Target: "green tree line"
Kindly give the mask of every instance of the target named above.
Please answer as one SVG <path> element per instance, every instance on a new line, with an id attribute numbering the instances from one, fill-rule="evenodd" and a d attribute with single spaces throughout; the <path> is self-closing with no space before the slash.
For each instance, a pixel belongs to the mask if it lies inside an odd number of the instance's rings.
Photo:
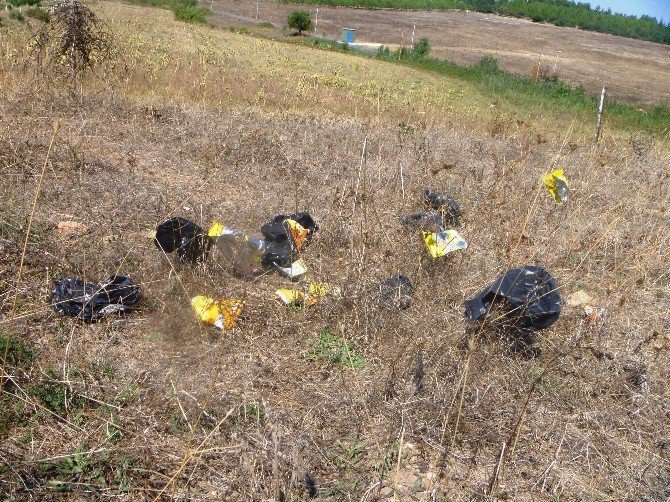
<path id="1" fill-rule="evenodd" d="M 568 0 L 282 0 L 287 2 L 363 7 L 407 9 L 429 9 L 446 10 L 450 9 L 471 10 L 517 17 L 529 18 L 536 22 L 550 22 L 559 26 L 577 27 L 582 29 L 661 43 L 670 44 L 670 22 L 665 23 L 650 16 L 636 16 L 613 13 L 609 10 L 603 10 L 599 7 L 592 8 L 589 3 L 575 2 Z"/>

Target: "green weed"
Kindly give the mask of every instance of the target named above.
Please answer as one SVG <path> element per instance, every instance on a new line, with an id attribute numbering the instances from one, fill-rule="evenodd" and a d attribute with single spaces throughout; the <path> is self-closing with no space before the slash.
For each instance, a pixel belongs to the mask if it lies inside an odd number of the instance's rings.
<path id="1" fill-rule="evenodd" d="M 345 367 L 350 367 L 354 369 L 361 369 L 366 366 L 366 362 L 362 354 L 357 351 L 355 344 L 351 341 L 345 344 L 344 339 L 330 334 L 329 330 L 324 330 L 318 335 L 307 342 L 310 348 L 303 356 L 309 361 L 321 360 L 329 365 L 337 365 Z"/>
<path id="2" fill-rule="evenodd" d="M 35 356 L 34 352 L 27 341 L 22 336 L 15 334 L 9 338 L 9 345 L 7 345 L 8 341 L 6 332 L 0 330 L 0 354 L 4 355 L 5 348 L 7 347 L 7 358 L 6 363 L 16 367 L 28 367 L 33 361 Z"/>

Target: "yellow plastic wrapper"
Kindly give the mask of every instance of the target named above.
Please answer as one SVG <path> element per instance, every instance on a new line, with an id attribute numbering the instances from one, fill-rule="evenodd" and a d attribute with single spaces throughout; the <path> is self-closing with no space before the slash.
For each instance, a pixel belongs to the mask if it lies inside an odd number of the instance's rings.
<path id="1" fill-rule="evenodd" d="M 233 328 L 237 319 L 242 311 L 244 302 L 240 300 L 229 300 L 231 299 L 218 300 L 205 296 L 195 296 L 191 301 L 194 310 L 199 321 L 213 325 L 223 330 Z"/>
<path id="2" fill-rule="evenodd" d="M 561 168 L 554 171 L 542 177 L 542 181 L 556 203 L 567 203 L 569 191 L 568 181 L 564 174 L 564 170 Z"/>
<path id="3" fill-rule="evenodd" d="M 456 250 L 467 249 L 467 243 L 457 231 L 453 230 L 447 230 L 437 233 L 423 232 L 424 240 L 430 254 L 434 258 L 443 257 Z"/>
<path id="4" fill-rule="evenodd" d="M 224 227 L 221 223 L 215 220 L 214 220 L 208 232 L 208 236 L 213 237 L 217 237 L 221 235 L 222 235 Z"/>
<path id="5" fill-rule="evenodd" d="M 275 300 L 280 303 L 287 305 L 302 305 L 305 303 L 306 297 L 305 293 L 297 290 L 287 289 L 281 289 L 276 291 L 275 292 Z"/>
<path id="6" fill-rule="evenodd" d="M 308 235 L 308 230 L 306 229 L 296 221 L 292 219 L 287 219 L 286 222 L 289 226 L 290 230 L 295 242 L 297 250 L 301 248 L 304 240 Z"/>

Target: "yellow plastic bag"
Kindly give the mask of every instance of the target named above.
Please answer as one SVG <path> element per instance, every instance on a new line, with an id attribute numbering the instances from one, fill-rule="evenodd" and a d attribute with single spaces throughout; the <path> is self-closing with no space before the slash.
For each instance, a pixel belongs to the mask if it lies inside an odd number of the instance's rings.
<path id="1" fill-rule="evenodd" d="M 561 168 L 554 171 L 542 177 L 542 181 L 556 203 L 566 203 L 567 201 L 569 192 L 568 181 L 564 174 L 564 170 Z"/>
<path id="2" fill-rule="evenodd" d="M 433 258 L 443 257 L 449 253 L 461 249 L 467 249 L 467 243 L 457 231 L 453 230 L 449 230 L 437 233 L 423 232 L 424 240 L 429 252 Z"/>
<path id="3" fill-rule="evenodd" d="M 195 296 L 191 301 L 194 310 L 199 321 L 216 326 L 220 329 L 229 329 L 233 328 L 243 308 L 244 302 L 240 300 L 214 300 L 213 298 L 205 296 Z"/>

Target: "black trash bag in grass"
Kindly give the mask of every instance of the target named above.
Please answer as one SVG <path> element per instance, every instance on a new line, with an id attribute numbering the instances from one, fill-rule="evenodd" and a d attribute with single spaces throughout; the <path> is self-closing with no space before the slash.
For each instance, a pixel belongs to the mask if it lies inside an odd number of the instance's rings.
<path id="1" fill-rule="evenodd" d="M 260 228 L 265 240 L 265 248 L 262 260 L 265 266 L 277 265 L 281 267 L 289 266 L 298 258 L 299 250 L 310 241 L 314 233 L 318 230 L 318 226 L 310 214 L 304 212 L 299 213 L 278 215 Z"/>
<path id="2" fill-rule="evenodd" d="M 431 189 L 425 189 L 423 192 L 423 201 L 426 207 L 441 212 L 444 226 L 447 227 L 460 226 L 462 214 L 460 206 L 454 199 L 446 195 Z"/>
<path id="3" fill-rule="evenodd" d="M 213 240 L 206 234 L 202 228 L 190 220 L 180 217 L 171 217 L 157 226 L 154 242 L 158 248 L 164 250 L 167 254 L 176 251 L 181 262 L 195 263 L 204 261 L 209 253 Z"/>
<path id="4" fill-rule="evenodd" d="M 123 314 L 133 309 L 138 305 L 142 298 L 140 286 L 126 276 L 113 275 L 103 284 L 89 283 L 77 278 L 69 278 L 55 281 L 55 288 L 51 294 L 50 301 L 54 311 L 60 315 L 80 318 L 87 322 L 95 322 L 110 314 Z"/>
<path id="5" fill-rule="evenodd" d="M 465 302 L 465 314 L 469 320 L 479 320 L 485 318 L 494 308 L 500 324 L 504 324 L 518 329 L 535 331 L 547 328 L 558 320 L 561 310 L 561 298 L 557 288 L 557 281 L 543 267 L 535 266 L 523 266 L 525 267 L 511 269 L 478 294 L 473 298 Z"/>

